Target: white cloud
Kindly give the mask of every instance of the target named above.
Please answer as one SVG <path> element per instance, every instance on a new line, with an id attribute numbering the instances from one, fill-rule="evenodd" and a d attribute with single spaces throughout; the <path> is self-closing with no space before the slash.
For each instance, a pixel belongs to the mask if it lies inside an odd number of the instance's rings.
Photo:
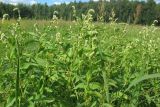
<path id="1" fill-rule="evenodd" d="M 19 3 L 28 4 L 32 4 L 30 5 L 35 4 L 37 3 L 36 0 L 2 0 L 2 2 L 11 4 L 16 5 Z"/>
<path id="2" fill-rule="evenodd" d="M 62 3 L 60 2 L 54 2 L 54 4 L 58 5 Z"/>
<path id="3" fill-rule="evenodd" d="M 31 0 L 30 3 L 32 5 L 37 3 L 35 0 Z"/>
<path id="4" fill-rule="evenodd" d="M 98 2 L 100 0 L 93 0 L 94 2 Z M 109 0 L 105 0 L 109 2 L 111 1 Z M 89 1 L 90 0 L 88 0 L 88 1 Z"/>
<path id="5" fill-rule="evenodd" d="M 58 5 L 62 3 L 62 0 L 53 0 L 53 4 L 54 4 Z"/>
<path id="6" fill-rule="evenodd" d="M 69 4 L 71 1 L 73 2 L 74 0 L 52 0 L 54 5 L 55 3 L 57 5 L 63 3 Z"/>
<path id="7" fill-rule="evenodd" d="M 94 0 L 92 1 L 98 2 L 100 0 Z M 107 0 L 105 1 L 109 1 L 111 0 Z"/>

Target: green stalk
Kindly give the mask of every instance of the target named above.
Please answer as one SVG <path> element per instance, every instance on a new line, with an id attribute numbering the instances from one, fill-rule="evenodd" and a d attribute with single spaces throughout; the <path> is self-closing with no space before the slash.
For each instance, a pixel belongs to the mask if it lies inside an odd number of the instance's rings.
<path id="1" fill-rule="evenodd" d="M 104 87 L 105 95 L 106 99 L 104 101 L 106 100 L 108 104 L 110 103 L 109 89 L 109 80 L 110 74 L 109 73 L 105 68 L 106 64 L 105 66 L 105 61 L 103 59 L 102 50 L 100 49 L 102 49 L 100 45 L 99 48 L 98 48 L 100 53 L 101 59 L 102 75 L 104 83 Z"/>
<path id="2" fill-rule="evenodd" d="M 106 71 L 105 70 L 103 71 L 102 72 L 104 84 L 104 88 L 106 97 L 107 103 L 109 103 L 109 87 L 108 83 L 109 85 L 108 78 L 110 77 L 106 76 Z"/>
<path id="3" fill-rule="evenodd" d="M 17 56 L 17 68 L 16 81 L 16 107 L 20 107 L 19 95 L 19 91 L 20 87 L 19 89 L 19 85 L 20 81 L 19 83 L 20 79 L 20 73 L 19 75 L 20 71 L 20 61 L 19 48 L 19 43 L 17 39 L 18 38 L 15 38 L 16 42 L 16 46 Z"/>

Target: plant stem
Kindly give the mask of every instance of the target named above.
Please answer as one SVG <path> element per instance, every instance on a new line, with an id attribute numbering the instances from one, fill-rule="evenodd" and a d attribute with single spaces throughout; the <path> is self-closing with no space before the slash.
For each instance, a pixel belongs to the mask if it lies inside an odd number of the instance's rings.
<path id="1" fill-rule="evenodd" d="M 17 68 L 16 81 L 16 107 L 20 107 L 19 94 L 19 88 L 20 90 L 19 86 L 20 74 L 19 75 L 20 69 L 20 61 L 19 48 L 19 43 L 17 39 L 18 38 L 14 38 L 16 39 L 16 44 L 17 58 Z"/>
<path id="2" fill-rule="evenodd" d="M 109 84 L 108 79 L 108 77 L 106 75 L 106 71 L 105 70 L 101 72 L 103 73 L 102 76 L 103 74 L 104 87 L 106 98 L 108 104 L 109 102 L 109 89 L 108 82 Z"/>

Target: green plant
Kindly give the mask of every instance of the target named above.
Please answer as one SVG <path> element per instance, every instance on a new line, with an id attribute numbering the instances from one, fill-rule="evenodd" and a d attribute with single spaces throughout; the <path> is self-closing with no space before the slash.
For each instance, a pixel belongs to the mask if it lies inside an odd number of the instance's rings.
<path id="1" fill-rule="evenodd" d="M 53 20 L 49 22 L 43 27 L 37 23 L 32 26 L 23 20 L 18 21 L 9 26 L 5 25 L 7 21 L 3 23 L 3 26 L 7 26 L 9 30 L 1 30 L 0 33 L 0 102 L 1 102 L 0 106 L 9 107 L 15 106 L 20 107 L 45 107 L 43 106 L 52 107 L 110 107 L 142 107 L 146 106 L 151 107 L 158 107 L 160 102 L 160 85 L 159 72 L 160 68 L 159 64 L 160 58 L 160 45 L 159 28 L 152 26 L 148 26 L 144 27 L 140 26 L 136 26 L 120 23 L 116 23 L 115 13 L 112 11 L 109 24 L 101 23 L 94 23 L 93 18 L 94 10 L 90 9 L 87 13 L 82 15 L 82 18 L 77 17 L 75 7 L 72 6 L 75 20 L 67 25 L 56 17 L 57 12 L 54 13 Z M 23 28 L 25 24 L 28 24 L 27 29 Z M 29 30 L 30 26 L 32 30 Z"/>

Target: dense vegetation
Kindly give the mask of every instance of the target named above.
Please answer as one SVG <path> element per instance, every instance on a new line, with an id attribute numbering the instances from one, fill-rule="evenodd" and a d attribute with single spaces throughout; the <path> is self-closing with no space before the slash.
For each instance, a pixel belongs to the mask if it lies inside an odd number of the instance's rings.
<path id="1" fill-rule="evenodd" d="M 139 24 L 152 24 L 154 20 L 158 19 L 159 21 L 160 17 L 160 4 L 156 4 L 154 0 L 146 0 L 146 2 L 142 1 L 130 0 L 110 0 L 110 2 L 108 2 L 105 0 L 99 0 L 99 2 L 95 2 L 92 0 L 88 1 L 90 2 L 73 2 L 69 4 L 65 4 L 65 3 L 58 5 L 53 5 L 49 6 L 46 4 L 38 4 L 30 5 L 20 4 L 17 6 L 21 11 L 21 16 L 22 18 L 37 19 L 51 19 L 54 11 L 58 11 L 58 17 L 65 20 L 73 20 L 74 18 L 72 15 L 72 5 L 74 5 L 75 6 L 77 11 L 78 11 L 78 16 L 81 16 L 82 12 L 84 14 L 86 14 L 89 9 L 94 9 L 95 11 L 95 13 L 93 17 L 94 21 L 101 20 L 108 22 L 111 14 L 112 9 L 114 9 L 115 12 L 119 22 L 123 22 Z M 15 18 L 17 13 L 13 13 L 13 11 L 12 11 L 15 6 L 8 4 L 6 4 L 0 3 L 0 16 L 2 19 L 4 13 L 5 14 L 9 14 L 10 19 L 11 18 Z"/>
<path id="2" fill-rule="evenodd" d="M 160 52 L 160 42 L 159 28 L 154 27 L 154 24 L 149 27 L 131 26 L 127 24 L 115 24 L 115 13 L 113 12 L 110 18 L 110 22 L 107 26 L 105 23 L 93 23 L 94 10 L 90 9 L 82 18 L 77 17 L 75 9 L 72 15 L 76 18 L 72 24 L 67 24 L 64 26 L 59 25 L 60 22 L 54 14 L 52 21 L 42 29 L 37 23 L 33 27 L 28 24 L 28 28 L 34 28 L 29 30 L 25 28 L 23 28 L 21 18 L 18 19 L 16 23 L 10 24 L 8 26 L 8 30 L 4 29 L 0 29 L 0 106 L 9 107 L 66 107 L 159 107 L 160 105 Z M 4 19 L 1 28 L 6 27 L 6 23 Z M 19 11 L 18 9 L 14 9 L 15 11 Z"/>

